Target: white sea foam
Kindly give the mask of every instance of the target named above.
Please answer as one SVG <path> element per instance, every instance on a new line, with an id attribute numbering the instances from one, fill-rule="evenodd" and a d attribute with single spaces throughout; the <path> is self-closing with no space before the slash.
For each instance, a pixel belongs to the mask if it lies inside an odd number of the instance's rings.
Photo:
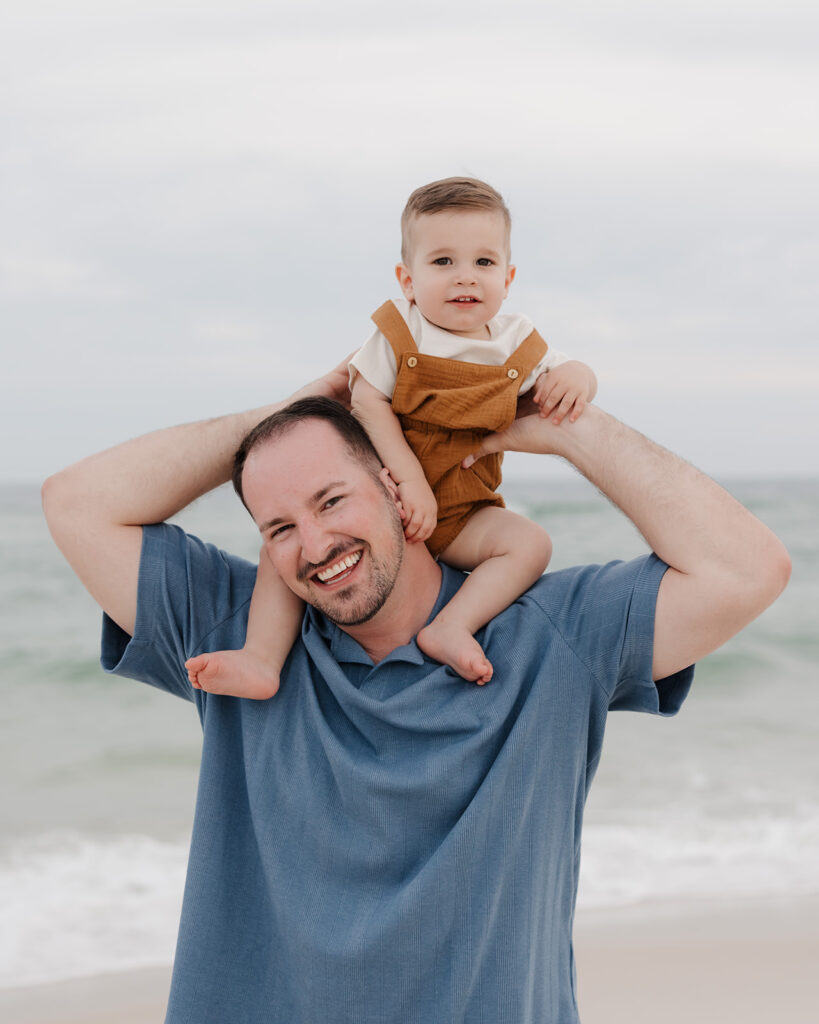
<path id="1" fill-rule="evenodd" d="M 74 834 L 51 834 L 19 842 L 0 861 L 0 904 L 3 908 L 0 930 L 0 987 L 39 983 L 92 974 L 170 963 L 173 957 L 188 849 L 188 842 L 164 843 L 142 836 L 122 836 L 105 840 L 95 840 Z"/>
<path id="2" fill-rule="evenodd" d="M 586 909 L 624 906 L 651 899 L 726 898 L 785 896 L 819 893 L 819 813 L 815 810 L 798 819 L 760 818 L 720 822 L 704 821 L 694 828 L 689 818 L 677 827 L 668 822 L 635 826 L 589 825 L 585 829 L 578 905 Z"/>
<path id="3" fill-rule="evenodd" d="M 102 840 L 71 834 L 51 834 L 20 842 L 0 862 L 0 902 L 4 909 L 0 941 L 0 988 L 161 964 L 171 964 L 179 916 L 188 842 L 166 843 L 143 836 L 124 836 Z M 585 910 L 627 906 L 651 899 L 762 897 L 819 893 L 819 812 L 800 820 L 756 819 L 716 823 L 704 821 L 693 830 L 690 823 L 622 826 L 589 825 L 585 833 L 579 904 Z"/>

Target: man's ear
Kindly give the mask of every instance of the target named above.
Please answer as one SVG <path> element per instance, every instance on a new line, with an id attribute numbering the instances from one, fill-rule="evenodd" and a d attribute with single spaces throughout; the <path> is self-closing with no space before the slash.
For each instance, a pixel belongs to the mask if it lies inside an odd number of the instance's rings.
<path id="1" fill-rule="evenodd" d="M 401 502 L 397 485 L 386 467 L 382 467 L 379 473 L 379 479 L 398 509 L 402 519 L 404 518 L 404 513 L 403 506 Z"/>
<path id="2" fill-rule="evenodd" d="M 505 284 L 504 298 L 508 297 L 508 291 L 510 286 L 516 275 L 516 266 L 510 264 L 507 269 Z"/>
<path id="3" fill-rule="evenodd" d="M 410 302 L 414 302 L 414 292 L 411 275 L 408 267 L 405 264 L 401 263 L 396 266 L 395 271 L 397 279 L 405 298 Z"/>

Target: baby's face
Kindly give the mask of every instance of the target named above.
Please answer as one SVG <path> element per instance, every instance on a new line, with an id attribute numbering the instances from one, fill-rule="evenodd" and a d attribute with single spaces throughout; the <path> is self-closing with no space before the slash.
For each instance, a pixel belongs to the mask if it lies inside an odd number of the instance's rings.
<path id="1" fill-rule="evenodd" d="M 396 273 L 405 297 L 416 304 L 421 313 L 432 323 L 455 334 L 472 338 L 489 338 L 487 323 L 499 311 L 516 269 L 509 264 L 507 227 L 502 213 L 485 210 L 453 210 L 416 217 L 409 226 L 409 261 L 396 267 Z"/>

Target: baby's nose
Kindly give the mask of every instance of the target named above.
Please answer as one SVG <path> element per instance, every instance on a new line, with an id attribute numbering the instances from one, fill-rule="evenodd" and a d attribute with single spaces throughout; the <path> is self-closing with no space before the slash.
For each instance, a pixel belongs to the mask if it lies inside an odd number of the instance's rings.
<path id="1" fill-rule="evenodd" d="M 475 283 L 476 275 L 474 267 L 470 264 L 460 265 L 457 268 L 457 278 L 460 283 Z"/>

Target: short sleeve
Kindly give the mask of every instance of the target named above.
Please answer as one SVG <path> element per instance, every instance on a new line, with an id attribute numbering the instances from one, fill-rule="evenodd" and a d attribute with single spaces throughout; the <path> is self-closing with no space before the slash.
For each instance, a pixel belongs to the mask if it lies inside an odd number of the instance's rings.
<path id="1" fill-rule="evenodd" d="M 545 586 L 534 588 L 539 603 L 566 643 L 589 670 L 607 699 L 610 710 L 632 710 L 664 715 L 676 714 L 687 695 L 693 678 L 693 666 L 657 683 L 652 679 L 654 622 L 658 588 L 668 566 L 654 554 L 626 562 L 614 562 L 601 566 L 588 566 L 544 576 Z"/>
<path id="2" fill-rule="evenodd" d="M 370 384 L 387 397 L 391 398 L 395 387 L 397 368 L 395 355 L 390 344 L 381 331 L 376 330 L 351 360 L 349 366 L 349 382 L 351 388 L 358 373 Z"/>
<path id="3" fill-rule="evenodd" d="M 195 692 L 188 681 L 184 663 L 187 658 L 204 650 L 241 646 L 244 641 L 247 611 L 255 579 L 255 566 L 187 534 L 176 525 L 144 526 L 138 583 L 137 612 L 134 633 L 132 638 L 107 616 L 103 616 L 101 663 L 105 671 L 141 681 L 190 700 Z M 208 645 L 209 636 L 218 631 L 219 643 Z"/>
<path id="4" fill-rule="evenodd" d="M 524 394 L 534 387 L 535 382 L 540 375 L 550 369 L 553 369 L 565 362 L 569 361 L 570 357 L 565 353 L 554 349 L 550 346 L 545 354 L 526 379 L 520 389 L 519 393 Z"/>

